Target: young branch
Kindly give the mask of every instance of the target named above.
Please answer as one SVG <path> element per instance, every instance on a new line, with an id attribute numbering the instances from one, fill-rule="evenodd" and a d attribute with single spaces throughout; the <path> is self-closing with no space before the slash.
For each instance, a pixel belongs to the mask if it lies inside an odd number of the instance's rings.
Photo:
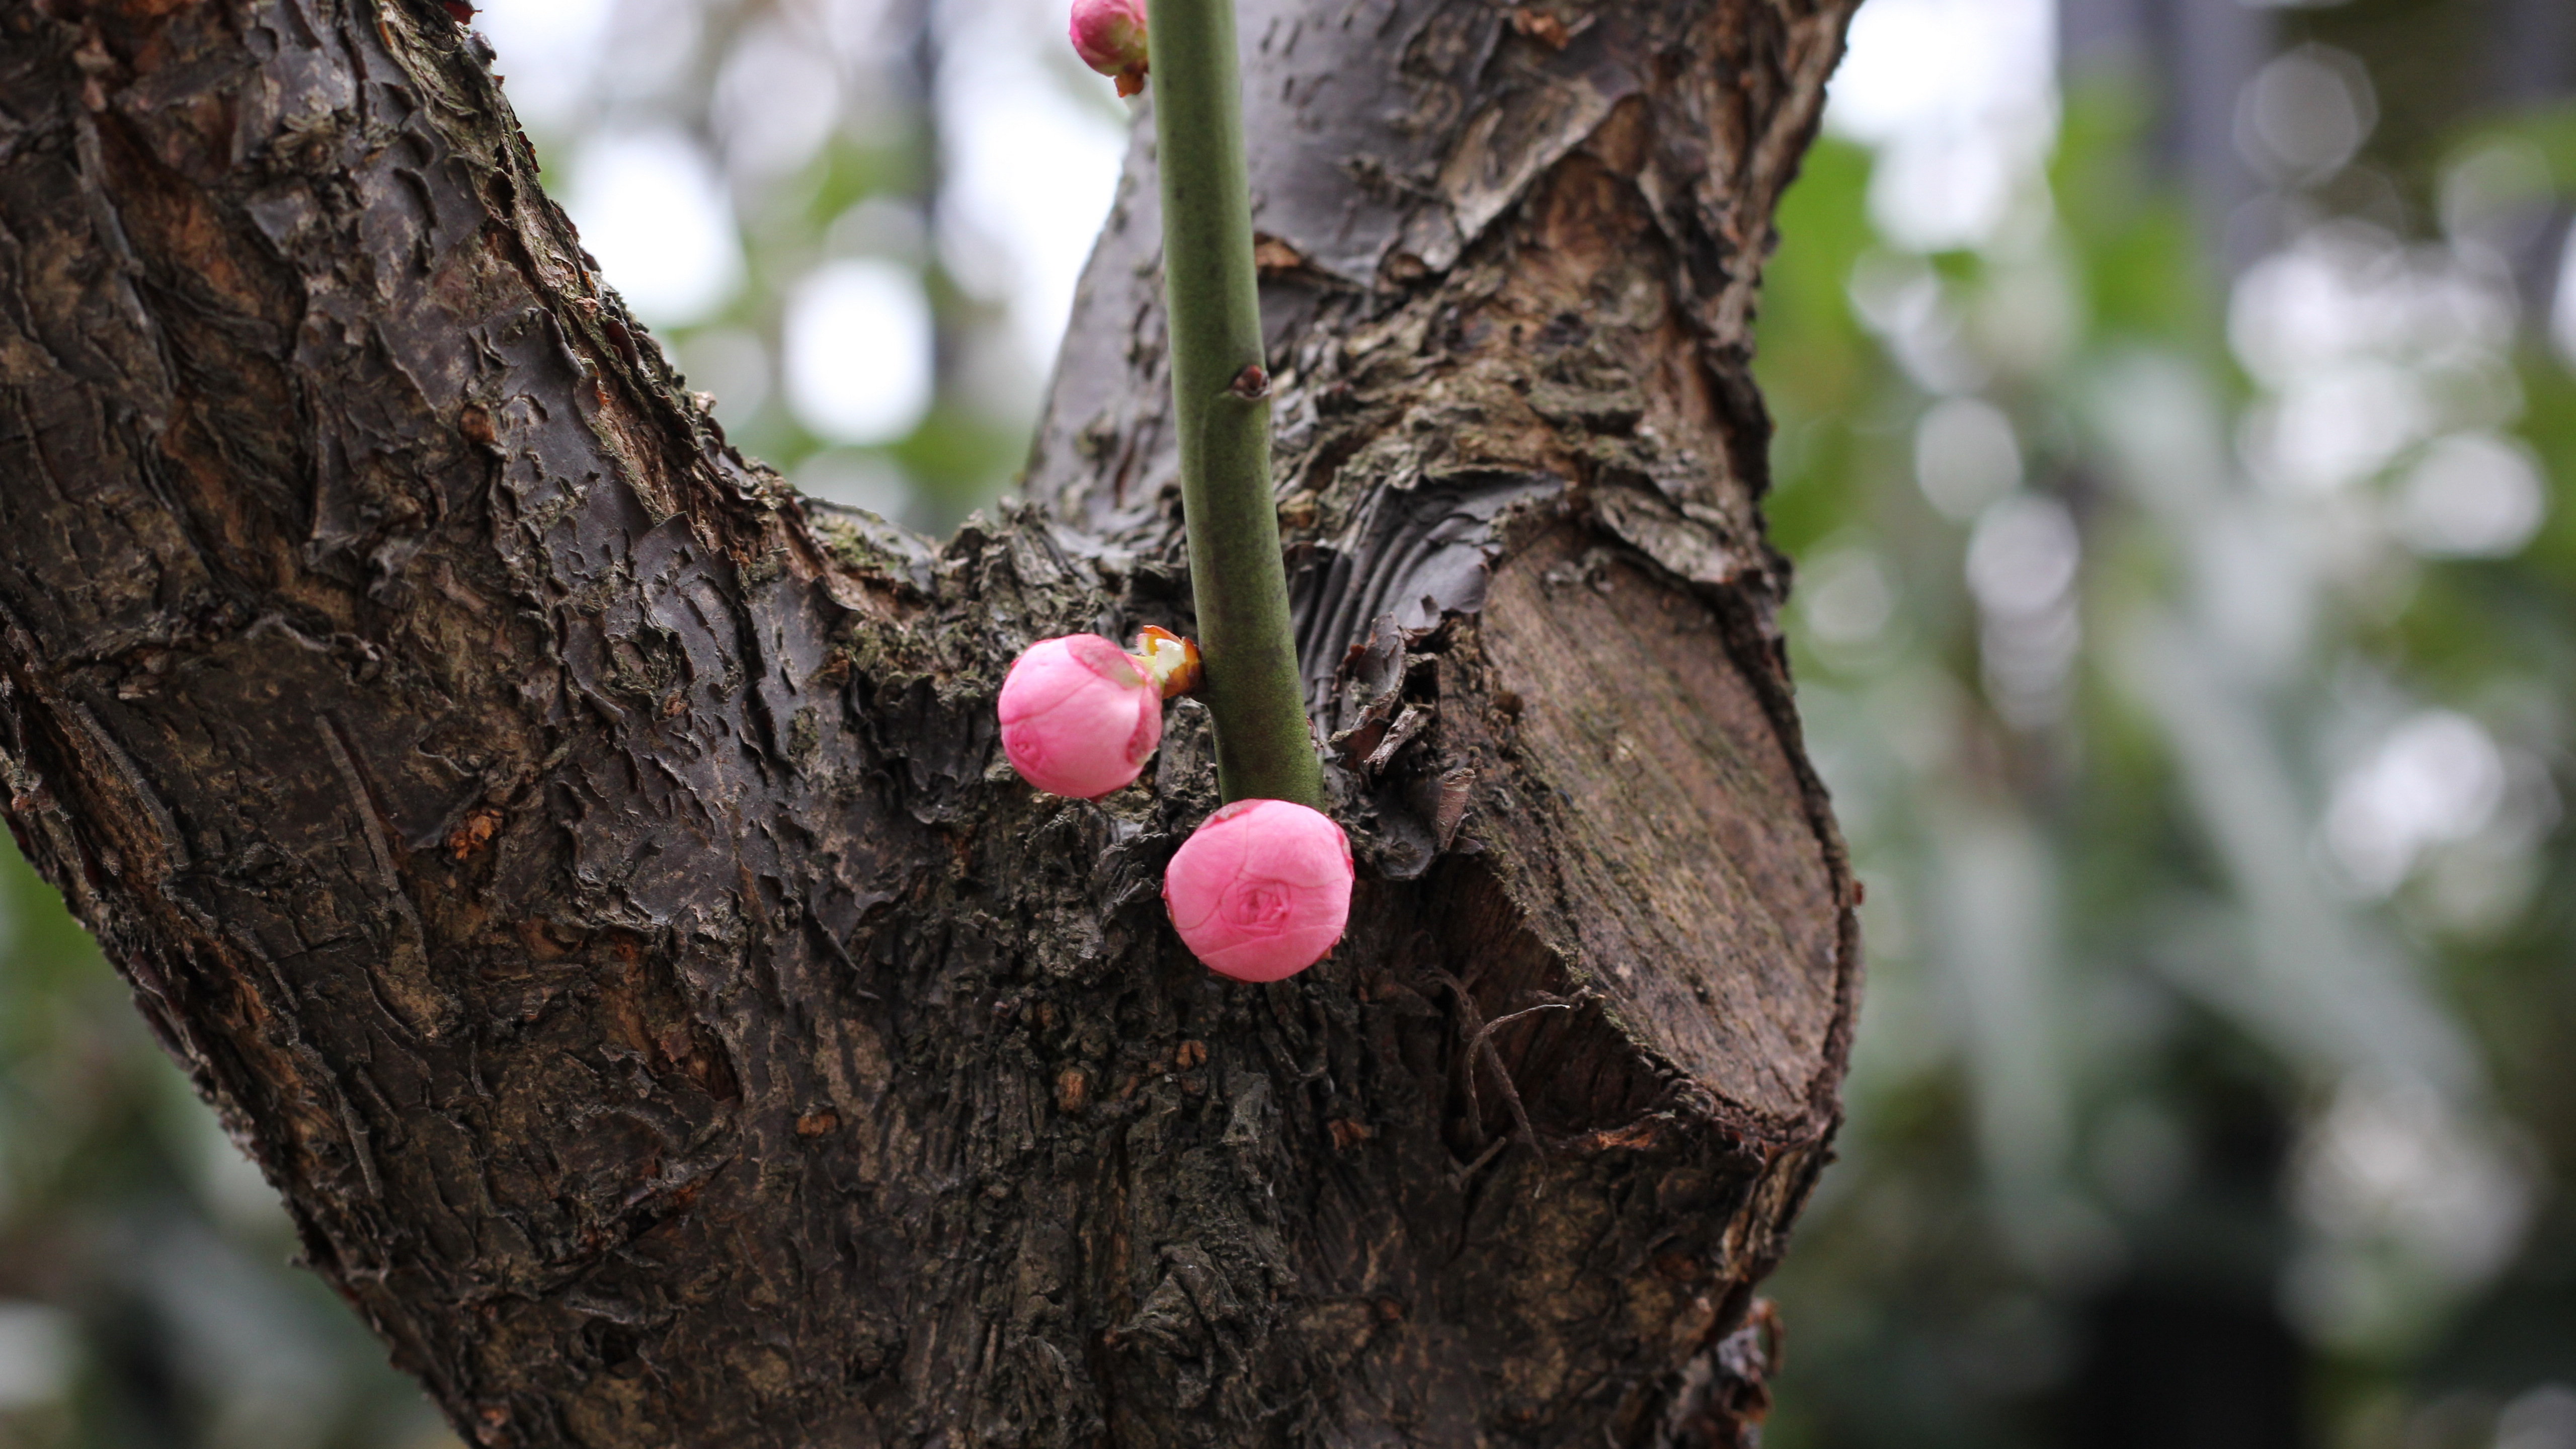
<path id="1" fill-rule="evenodd" d="M 1151 0 L 1149 16 L 1159 146 L 1167 307 L 1182 487 L 1207 700 L 1215 725 L 1220 786 L 1224 799 L 1275 798 L 1319 808 L 1323 803 L 1321 773 L 1302 703 L 1294 636 L 1270 478 L 1270 406 L 1255 273 L 1232 0 Z"/>

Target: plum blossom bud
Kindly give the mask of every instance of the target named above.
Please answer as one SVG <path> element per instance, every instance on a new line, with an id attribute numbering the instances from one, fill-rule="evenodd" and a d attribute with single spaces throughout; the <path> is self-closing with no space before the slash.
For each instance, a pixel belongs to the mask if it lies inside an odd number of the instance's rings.
<path id="1" fill-rule="evenodd" d="M 1168 912 L 1183 942 L 1212 972 L 1244 982 L 1270 982 L 1295 974 L 1320 960 L 1339 941 L 1347 922 L 1354 870 L 1348 839 L 1334 820 L 1306 806 L 1278 800 L 1255 799 L 1237 801 L 1213 812 L 1181 847 L 1167 868 L 1163 890 Z"/>
<path id="2" fill-rule="evenodd" d="M 1037 789 L 1070 797 L 1094 799 L 1131 784 L 1159 742 L 1162 724 L 1160 692 L 1134 659 L 1101 635 L 1079 634 L 1036 642 L 1014 662 L 1001 689 L 998 707 L 1004 751 L 1019 774 Z"/>
<path id="3" fill-rule="evenodd" d="M 1118 96 L 1131 96 L 1142 91 L 1148 63 L 1146 0 L 1074 0 L 1069 29 L 1073 45 L 1082 61 L 1096 72 L 1116 78 Z"/>

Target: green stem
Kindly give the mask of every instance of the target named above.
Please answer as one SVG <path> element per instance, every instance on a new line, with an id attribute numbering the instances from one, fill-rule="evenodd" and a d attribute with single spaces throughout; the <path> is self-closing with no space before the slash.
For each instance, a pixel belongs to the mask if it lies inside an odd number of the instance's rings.
<path id="1" fill-rule="evenodd" d="M 1270 476 L 1270 415 L 1255 271 L 1232 0 L 1149 0 L 1148 32 L 1158 140 L 1170 361 L 1174 385 L 1182 486 L 1206 698 L 1215 727 L 1221 791 L 1225 799 L 1274 798 L 1322 807 L 1322 775 L 1304 711 Z"/>

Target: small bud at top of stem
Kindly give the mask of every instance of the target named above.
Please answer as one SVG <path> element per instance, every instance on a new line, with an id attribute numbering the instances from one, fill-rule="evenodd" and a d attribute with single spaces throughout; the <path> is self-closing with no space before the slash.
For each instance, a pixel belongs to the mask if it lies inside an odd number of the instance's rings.
<path id="1" fill-rule="evenodd" d="M 1117 93 L 1124 98 L 1141 92 L 1148 69 L 1147 22 L 1144 0 L 1074 0 L 1069 28 L 1071 40 L 1079 57 L 1094 71 L 1116 78 Z"/>

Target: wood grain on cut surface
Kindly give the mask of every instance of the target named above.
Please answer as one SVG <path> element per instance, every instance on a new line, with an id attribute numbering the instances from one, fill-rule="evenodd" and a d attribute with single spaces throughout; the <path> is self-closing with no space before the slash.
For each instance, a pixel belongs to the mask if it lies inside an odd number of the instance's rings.
<path id="1" fill-rule="evenodd" d="M 1771 1121 L 1799 1121 L 1810 1111 L 1847 986 L 1829 846 L 1810 829 L 1792 749 L 1723 648 L 1714 614 L 1691 595 L 1660 586 L 1632 563 L 1585 551 L 1583 540 L 1560 534 L 1510 560 L 1488 594 L 1484 635 L 1497 685 L 1520 699 L 1517 743 L 1564 792 L 1554 801 L 1568 844 L 1551 861 L 1568 894 L 1592 907 L 1575 918 L 1587 963 L 1648 1043 L 1739 1109 Z"/>

